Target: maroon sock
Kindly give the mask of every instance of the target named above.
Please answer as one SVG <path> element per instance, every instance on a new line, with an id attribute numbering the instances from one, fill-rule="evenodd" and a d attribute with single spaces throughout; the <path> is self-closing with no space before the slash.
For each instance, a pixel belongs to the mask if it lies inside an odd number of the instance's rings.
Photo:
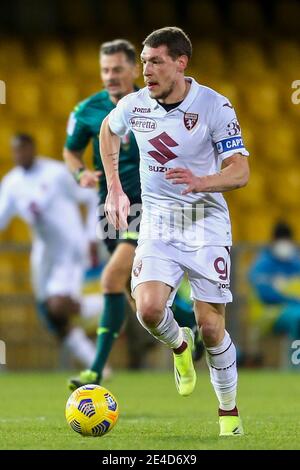
<path id="1" fill-rule="evenodd" d="M 238 410 L 236 406 L 234 409 L 226 411 L 227 410 L 223 410 L 219 408 L 218 413 L 219 416 L 238 416 Z"/>
<path id="2" fill-rule="evenodd" d="M 180 347 L 175 349 L 173 349 L 173 352 L 176 354 L 181 354 L 187 347 L 187 343 L 184 341 L 183 341 Z"/>

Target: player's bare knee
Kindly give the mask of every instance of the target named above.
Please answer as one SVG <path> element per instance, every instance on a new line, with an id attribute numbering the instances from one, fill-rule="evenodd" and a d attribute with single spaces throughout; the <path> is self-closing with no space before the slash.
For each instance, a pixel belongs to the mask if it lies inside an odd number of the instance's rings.
<path id="1" fill-rule="evenodd" d="M 47 305 L 49 314 L 51 314 L 51 316 L 59 316 L 65 309 L 66 311 L 64 297 L 58 296 L 53 296 L 47 299 Z"/>
<path id="2" fill-rule="evenodd" d="M 161 321 L 163 314 L 163 310 L 160 304 L 154 301 L 154 299 L 146 298 L 139 302 L 138 311 L 143 321 L 147 326 L 151 327 L 155 326 Z"/>
<path id="3" fill-rule="evenodd" d="M 79 307 L 80 309 L 78 302 L 77 302 L 70 297 L 66 296 L 52 296 L 47 299 L 47 306 L 48 310 L 51 315 L 51 316 L 56 317 L 62 316 L 64 315 L 71 316 L 79 312 Z"/>
<path id="4" fill-rule="evenodd" d="M 119 266 L 118 267 L 114 266 L 108 266 L 103 272 L 101 279 L 101 283 L 102 289 L 104 293 L 117 293 L 121 292 L 125 290 L 126 286 L 130 273 L 126 272 Z"/>
<path id="5" fill-rule="evenodd" d="M 208 347 L 212 347 L 218 345 L 222 339 L 222 332 L 220 329 L 219 325 L 215 323 L 205 322 L 204 322 L 201 327 L 201 332 L 204 344 Z"/>

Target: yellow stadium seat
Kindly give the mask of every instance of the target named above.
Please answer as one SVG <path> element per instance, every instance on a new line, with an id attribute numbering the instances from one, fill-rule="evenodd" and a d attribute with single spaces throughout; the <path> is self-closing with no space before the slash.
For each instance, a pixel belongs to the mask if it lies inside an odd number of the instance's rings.
<path id="1" fill-rule="evenodd" d="M 100 42 L 86 40 L 83 38 L 82 40 L 74 44 L 73 53 L 74 66 L 74 70 L 75 78 L 88 77 L 96 78 L 99 77 L 100 70 L 99 69 L 99 54 Z"/>
<path id="2" fill-rule="evenodd" d="M 17 123 L 12 119 L 4 119 L 4 116 L 0 121 L 0 140 L 1 144 L 0 153 L 0 162 L 1 160 L 0 171 L 2 175 L 2 167 L 5 163 L 12 164 L 11 153 L 10 143 L 12 137 L 17 130 Z"/>
<path id="3" fill-rule="evenodd" d="M 242 209 L 251 210 L 255 208 L 259 209 L 264 203 L 267 199 L 266 186 L 266 176 L 256 171 L 251 171 L 251 176 L 247 185 L 247 186 L 236 191 L 232 191 L 230 195 L 230 199 L 234 205 Z"/>
<path id="4" fill-rule="evenodd" d="M 248 85 L 252 79 L 256 80 L 258 79 L 269 78 L 268 75 L 269 71 L 263 51 L 259 45 L 252 41 L 238 40 L 233 43 L 231 49 L 227 51 L 228 55 L 227 58 L 230 65 L 232 62 L 232 68 L 231 72 L 234 71 L 234 79 L 238 82 L 240 78 L 245 80 Z"/>
<path id="5" fill-rule="evenodd" d="M 70 71 L 71 67 L 70 60 L 70 54 L 68 55 L 65 49 L 65 45 L 60 41 L 55 41 L 51 40 L 53 41 L 40 42 L 37 47 L 37 54 L 38 58 L 39 66 L 42 72 L 51 75 L 67 75 Z"/>
<path id="6" fill-rule="evenodd" d="M 24 221 L 17 217 L 12 220 L 9 230 L 9 233 L 10 241 L 19 242 L 25 242 L 30 243 L 31 241 L 31 234 L 30 230 Z"/>
<path id="7" fill-rule="evenodd" d="M 280 173 L 280 177 L 277 177 L 277 183 L 276 187 L 273 187 L 272 189 L 273 196 L 276 202 L 285 212 L 287 215 L 291 208 L 299 208 L 300 182 L 300 171 L 294 168 L 288 168 L 286 167 L 281 169 Z"/>
<path id="8" fill-rule="evenodd" d="M 3 252 L 0 252 L 0 292 L 8 294 L 13 293 L 18 290 L 17 289 L 18 287 L 15 282 L 15 278 L 14 274 L 15 272 L 15 268 L 12 262 L 10 257 L 5 255 Z"/>
<path id="9" fill-rule="evenodd" d="M 244 99 L 247 112 L 255 121 L 269 122 L 279 118 L 280 108 L 279 92 L 278 87 L 271 82 L 261 81 L 263 82 L 257 82 L 253 84 L 248 84 L 244 89 Z"/>
<path id="10" fill-rule="evenodd" d="M 78 101 L 79 99 L 79 90 L 77 84 L 73 82 L 69 82 L 57 80 L 58 81 L 53 81 L 51 86 L 47 94 L 46 100 L 47 104 L 47 108 L 51 114 L 55 117 L 63 117 L 67 118 L 70 112 Z"/>
<path id="11" fill-rule="evenodd" d="M 7 102 L 8 110 L 16 116 L 24 118 L 37 117 L 41 111 L 41 93 L 40 78 L 37 73 L 33 72 L 23 71 L 21 75 L 12 77 L 10 81 L 10 85 L 7 90 Z"/>
<path id="12" fill-rule="evenodd" d="M 275 121 L 266 126 L 256 126 L 255 132 L 260 159 L 266 162 L 270 166 L 275 166 L 279 165 L 282 166 L 292 165 L 297 156 L 296 150 L 296 134 L 293 127 L 288 120 L 283 121 Z"/>
<path id="13" fill-rule="evenodd" d="M 242 132 L 243 141 L 246 148 L 250 154 L 250 162 L 251 164 L 256 162 L 256 138 L 253 127 L 250 125 L 248 121 L 244 120 L 240 113 L 237 109 L 237 113 Z"/>
<path id="14" fill-rule="evenodd" d="M 11 70 L 24 69 L 26 66 L 26 52 L 22 41 L 18 40 L 14 40 L 5 38 L 0 41 L 0 64 L 1 76 L 4 70 Z"/>
<path id="15" fill-rule="evenodd" d="M 274 43 L 272 54 L 274 61 L 275 66 L 282 77 L 285 77 L 289 80 L 294 80 L 298 77 L 300 66 L 300 47 L 298 43 L 292 41 L 284 40 L 279 40 Z"/>
<path id="16" fill-rule="evenodd" d="M 224 56 L 217 43 L 213 42 L 205 41 L 196 42 L 193 47 L 193 54 L 191 66 L 198 70 L 198 75 L 214 79 L 223 75 L 225 67 Z"/>
<path id="17" fill-rule="evenodd" d="M 55 129 L 53 125 L 53 121 L 49 120 L 49 121 L 40 120 L 38 121 L 32 121 L 28 123 L 27 132 L 33 136 L 36 142 L 37 151 L 38 155 L 50 156 L 52 157 L 56 151 L 56 147 L 57 137 L 55 133 Z"/>
<path id="18" fill-rule="evenodd" d="M 238 106 L 239 100 L 238 91 L 236 85 L 232 82 L 228 82 L 223 80 L 219 80 L 216 90 L 216 91 L 228 98 L 230 101 L 234 106 L 234 107 Z"/>
<path id="19" fill-rule="evenodd" d="M 241 225 L 239 222 L 239 214 L 237 210 L 234 206 L 230 201 L 228 201 L 228 205 L 230 214 L 231 222 L 232 236 L 234 244 L 240 242 L 238 241 L 242 241 L 242 235 L 240 231 Z M 226 199 L 227 201 L 227 196 Z"/>
<path id="20" fill-rule="evenodd" d="M 240 213 L 239 223 L 241 224 L 240 229 L 241 237 L 241 241 L 261 243 L 269 242 L 271 230 L 278 219 L 278 215 L 279 211 L 276 207 L 271 207 L 268 203 L 259 210 L 257 209 L 250 210 L 245 213 Z"/>

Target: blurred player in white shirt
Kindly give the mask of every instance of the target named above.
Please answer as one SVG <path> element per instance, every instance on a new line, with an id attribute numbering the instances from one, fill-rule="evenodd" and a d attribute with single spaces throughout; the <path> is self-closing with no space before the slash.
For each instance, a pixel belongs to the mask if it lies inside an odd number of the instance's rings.
<path id="1" fill-rule="evenodd" d="M 173 350 L 174 360 L 175 382 L 179 393 L 185 397 L 194 391 L 196 380 L 192 359 L 193 335 L 188 328 L 179 328 L 170 307 L 185 271 L 189 278 L 198 324 L 201 329 L 211 380 L 219 402 L 220 436 L 243 434 L 242 426 L 236 405 L 237 377 L 236 351 L 229 334 L 225 329 L 225 304 L 233 300 L 229 288 L 231 229 L 227 205 L 221 193 L 245 186 L 249 178 L 248 153 L 244 147 L 238 122 L 233 108 L 228 99 L 208 87 L 199 85 L 194 79 L 183 76 L 192 52 L 192 45 L 185 33 L 179 28 L 169 27 L 152 32 L 145 40 L 141 57 L 146 87 L 123 98 L 102 124 L 100 141 L 102 157 L 109 189 L 106 201 L 107 218 L 117 227 L 126 228 L 129 209 L 129 201 L 122 188 L 118 173 L 118 156 L 120 145 L 120 137 L 130 130 L 134 132 L 140 151 L 143 212 L 138 246 L 132 272 L 132 289 L 137 305 L 137 315 L 140 322 L 151 334 Z"/>
<path id="2" fill-rule="evenodd" d="M 0 229 L 4 228 L 13 216 L 19 216 L 31 227 L 33 237 L 31 259 L 32 282 L 39 312 L 50 329 L 54 332 L 71 354 L 85 366 L 90 366 L 95 353 L 94 343 L 85 335 L 84 329 L 72 326 L 74 317 L 80 313 L 81 289 L 84 272 L 87 264 L 89 244 L 95 249 L 96 229 L 97 193 L 92 189 L 81 189 L 72 178 L 63 163 L 48 158 L 36 156 L 35 144 L 31 136 L 24 134 L 18 134 L 12 138 L 12 152 L 16 167 L 3 177 L 0 188 Z M 85 225 L 82 219 L 79 206 L 82 202 L 88 208 Z"/>

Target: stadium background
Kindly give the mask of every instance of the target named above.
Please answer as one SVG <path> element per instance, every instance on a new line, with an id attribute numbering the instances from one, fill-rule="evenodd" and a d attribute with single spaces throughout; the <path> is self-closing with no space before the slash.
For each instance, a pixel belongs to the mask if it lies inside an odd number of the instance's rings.
<path id="1" fill-rule="evenodd" d="M 61 160 L 68 114 L 77 102 L 100 89 L 98 59 L 99 46 L 101 42 L 120 37 L 128 38 L 140 49 L 141 40 L 153 29 L 168 25 L 182 26 L 191 38 L 194 48 L 193 58 L 188 72 L 201 83 L 210 86 L 231 99 L 235 106 L 242 128 L 247 147 L 250 152 L 251 180 L 246 188 L 226 195 L 231 212 L 235 245 L 233 253 L 233 289 L 236 301 L 230 308 L 230 328 L 241 351 L 250 355 L 258 350 L 256 327 L 249 318 L 249 287 L 247 281 L 247 273 L 251 259 L 261 245 L 268 242 L 272 226 L 277 219 L 283 218 L 290 223 L 295 231 L 297 241 L 300 241 L 299 197 L 300 191 L 300 172 L 298 163 L 300 106 L 292 103 L 292 81 L 300 79 L 299 2 L 278 0 L 273 2 L 243 1 L 171 1 L 115 0 L 111 2 L 95 0 L 83 1 L 16 1 L 1 3 L 0 28 L 0 79 L 6 83 L 6 105 L 0 105 L 0 179 L 12 166 L 9 145 L 11 135 L 17 131 L 24 131 L 32 134 L 37 140 L 39 154 L 50 156 Z M 58 360 L 54 339 L 44 331 L 36 318 L 30 285 L 28 258 L 30 235 L 24 224 L 16 218 L 0 236 L 0 338 L 6 341 L 8 367 L 12 369 L 25 368 L 57 368 Z M 264 342 L 264 365 L 280 365 L 281 340 L 270 338 Z M 113 358 L 113 364 L 118 365 L 119 352 L 125 347 L 122 336 Z"/>

